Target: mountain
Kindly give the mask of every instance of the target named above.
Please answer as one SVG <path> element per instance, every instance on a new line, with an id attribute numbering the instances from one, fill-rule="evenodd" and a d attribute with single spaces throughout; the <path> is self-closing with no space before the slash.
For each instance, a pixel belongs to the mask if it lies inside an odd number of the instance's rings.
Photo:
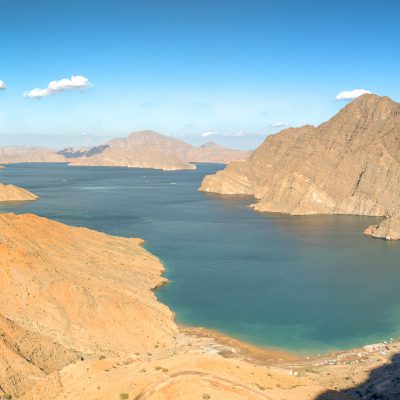
<path id="1" fill-rule="evenodd" d="M 105 145 L 98 145 L 100 146 L 88 147 L 84 147 L 76 149 L 72 147 L 64 148 L 56 153 L 68 159 L 70 158 L 87 157 L 91 157 L 102 152 L 103 151 L 109 146 Z"/>
<path id="2" fill-rule="evenodd" d="M 254 196 L 258 201 L 252 206 L 259 211 L 288 213 L 294 215 L 325 214 L 345 214 L 379 216 L 387 216 L 400 205 L 400 105 L 388 98 L 367 93 L 350 103 L 331 119 L 317 127 L 311 126 L 286 129 L 277 134 L 267 137 L 263 144 L 246 161 L 232 163 L 223 170 L 202 180 L 201 191 L 225 194 L 244 194 Z"/>
<path id="3" fill-rule="evenodd" d="M 55 150 L 41 147 L 9 146 L 11 147 L 0 147 L 0 164 L 16 163 L 33 162 L 65 162 L 64 157 L 56 152 Z"/>
<path id="4" fill-rule="evenodd" d="M 68 159 L 70 165 L 99 166 L 121 166 L 143 168 L 151 168 L 165 170 L 175 170 L 196 169 L 195 165 L 190 163 L 195 162 L 228 163 L 233 160 L 246 159 L 250 153 L 236 150 L 226 149 L 214 143 L 208 143 L 200 147 L 194 147 L 182 141 L 175 138 L 168 137 L 152 131 L 132 132 L 128 137 L 115 139 L 109 141 L 104 145 L 91 148 L 81 149 L 76 150 L 72 149 L 65 149 L 59 152 L 58 154 Z"/>
<path id="5" fill-rule="evenodd" d="M 25 189 L 12 185 L 5 185 L 1 183 L 0 184 L 0 202 L 21 201 L 27 201 L 36 200 L 38 197 L 34 194 Z"/>

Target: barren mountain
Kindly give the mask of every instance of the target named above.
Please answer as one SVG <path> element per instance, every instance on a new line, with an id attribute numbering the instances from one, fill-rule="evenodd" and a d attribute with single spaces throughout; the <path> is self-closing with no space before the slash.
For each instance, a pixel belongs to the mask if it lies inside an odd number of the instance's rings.
<path id="1" fill-rule="evenodd" d="M 27 201 L 36 200 L 38 197 L 34 194 L 25 189 L 12 185 L 5 185 L 0 183 L 0 202 L 19 201 Z"/>
<path id="2" fill-rule="evenodd" d="M 83 228 L 71 227 L 32 215 L 0 214 L 0 354 L 4 353 L 0 363 L 0 387 L 5 392 L 22 393 L 32 381 L 69 363 L 79 354 L 92 357 L 131 356 L 136 352 L 146 353 L 154 350 L 155 346 L 163 346 L 172 342 L 177 330 L 168 308 L 158 303 L 151 289 L 164 283 L 165 279 L 160 276 L 163 268 L 159 260 L 141 247 L 141 240 L 113 237 Z"/>
<path id="3" fill-rule="evenodd" d="M 132 132 L 128 137 L 115 139 L 111 140 L 104 145 L 86 149 L 65 149 L 59 152 L 59 154 L 66 157 L 71 165 L 100 166 L 122 166 L 144 168 L 150 168 L 166 170 L 174 170 L 195 169 L 195 165 L 190 162 L 204 162 L 227 163 L 233 160 L 246 159 L 249 153 L 236 150 L 226 149 L 214 143 L 209 143 L 200 147 L 194 147 L 180 140 L 173 138 L 164 136 L 152 131 Z"/>
<path id="4" fill-rule="evenodd" d="M 190 162 L 200 162 L 215 163 L 228 164 L 233 161 L 245 160 L 250 156 L 251 152 L 249 151 L 243 151 L 228 149 L 224 147 L 213 142 L 209 142 L 199 147 L 191 147 L 187 153 L 181 155 L 184 159 Z"/>
<path id="5" fill-rule="evenodd" d="M 65 162 L 64 157 L 56 152 L 55 150 L 41 147 L 10 146 L 12 147 L 0 147 L 0 164 L 12 163 L 35 162 Z"/>
<path id="6" fill-rule="evenodd" d="M 254 196 L 258 201 L 253 207 L 259 211 L 288 213 L 295 215 L 320 214 L 347 214 L 377 216 L 386 216 L 400 206 L 400 105 L 385 97 L 368 94 L 360 97 L 349 104 L 330 120 L 317 127 L 309 126 L 288 129 L 267 137 L 263 144 L 253 153 L 247 161 L 230 163 L 224 170 L 205 178 L 199 190 L 224 194 L 245 194 Z"/>

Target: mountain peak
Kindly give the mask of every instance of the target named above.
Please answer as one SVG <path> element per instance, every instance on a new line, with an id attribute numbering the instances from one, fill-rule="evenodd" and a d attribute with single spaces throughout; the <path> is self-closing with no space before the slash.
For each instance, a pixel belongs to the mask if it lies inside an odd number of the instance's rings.
<path id="1" fill-rule="evenodd" d="M 400 114 L 400 104 L 394 101 L 386 96 L 379 96 L 375 94 L 364 94 L 353 101 L 341 110 L 341 112 L 337 115 L 343 115 L 343 113 L 348 113 L 354 118 L 364 118 L 380 120 L 387 119 L 395 117 Z"/>

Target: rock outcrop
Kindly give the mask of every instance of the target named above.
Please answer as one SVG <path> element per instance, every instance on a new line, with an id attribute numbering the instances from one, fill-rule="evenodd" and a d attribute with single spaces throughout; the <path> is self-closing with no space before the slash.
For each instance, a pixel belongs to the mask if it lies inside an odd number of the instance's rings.
<path id="1" fill-rule="evenodd" d="M 382 221 L 378 224 L 369 226 L 364 232 L 365 234 L 376 238 L 380 238 L 388 240 L 400 240 L 400 211 L 395 212 L 391 213 Z"/>
<path id="2" fill-rule="evenodd" d="M 388 98 L 368 94 L 360 97 L 349 104 L 330 120 L 317 127 L 309 126 L 288 129 L 267 137 L 263 144 L 253 153 L 247 161 L 232 163 L 215 175 L 207 176 L 202 183 L 200 190 L 224 194 L 244 194 L 254 196 L 258 201 L 253 207 L 259 211 L 288 213 L 294 215 L 325 214 L 346 214 L 376 216 L 386 216 L 400 204 L 400 105 Z"/>
<path id="3" fill-rule="evenodd" d="M 176 170 L 195 169 L 193 162 L 201 162 L 228 163 L 233 160 L 246 159 L 250 153 L 236 150 L 226 149 L 214 143 L 208 143 L 200 147 L 194 147 L 180 140 L 162 135 L 152 131 L 132 132 L 128 137 L 115 139 L 111 140 L 103 145 L 85 149 L 64 149 L 58 153 L 67 158 L 70 165 L 93 166 L 120 166 L 142 168 L 149 168 L 165 170 Z"/>
<path id="4" fill-rule="evenodd" d="M 12 185 L 5 185 L 0 183 L 0 202 L 23 201 L 30 201 L 35 200 L 39 197 L 25 189 Z"/>
<path id="5" fill-rule="evenodd" d="M 0 164 L 21 163 L 28 163 L 32 162 L 35 163 L 39 163 L 47 162 L 52 163 L 65 162 L 65 158 L 61 155 L 57 154 L 56 150 L 40 147 L 12 146 L 8 147 L 0 147 Z"/>

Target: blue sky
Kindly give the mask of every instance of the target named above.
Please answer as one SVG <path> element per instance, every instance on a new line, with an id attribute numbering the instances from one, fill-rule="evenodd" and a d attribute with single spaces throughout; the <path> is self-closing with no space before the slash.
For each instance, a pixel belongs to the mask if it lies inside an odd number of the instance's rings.
<path id="1" fill-rule="evenodd" d="M 133 130 L 151 129 L 182 138 L 193 143 L 201 143 L 211 139 L 234 147 L 251 148 L 260 143 L 265 135 L 279 131 L 279 122 L 297 126 L 308 123 L 318 124 L 330 117 L 347 103 L 335 101 L 335 95 L 344 90 L 365 89 L 400 101 L 400 81 L 399 76 L 400 2 L 393 0 L 337 0 L 333 1 L 287 0 L 273 1 L 263 0 L 122 1 L 2 0 L 0 28 L 0 80 L 5 82 L 6 90 L 0 90 L 0 145 L 19 144 L 61 146 L 98 143 L 110 137 L 124 135 Z M 56 92 L 40 99 L 24 97 L 24 93 L 35 88 L 47 88 L 48 82 L 82 75 L 90 81 L 90 87 Z"/>

